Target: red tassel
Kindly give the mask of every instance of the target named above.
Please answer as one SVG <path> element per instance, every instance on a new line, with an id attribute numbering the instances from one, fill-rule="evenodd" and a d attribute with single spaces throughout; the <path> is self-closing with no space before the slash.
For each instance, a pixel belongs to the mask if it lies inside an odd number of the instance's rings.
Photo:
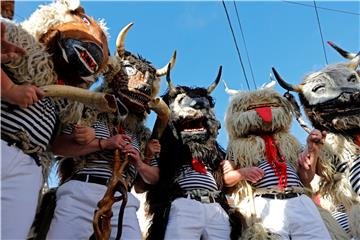
<path id="1" fill-rule="evenodd" d="M 196 171 L 202 174 L 206 174 L 207 171 L 203 162 L 204 161 L 200 161 L 197 159 L 193 158 L 191 164 L 192 164 L 192 168 Z"/>
<path id="2" fill-rule="evenodd" d="M 267 160 L 270 165 L 273 169 L 276 175 L 279 179 L 278 186 L 282 189 L 284 189 L 287 185 L 287 174 L 286 169 L 287 171 L 287 166 L 285 160 L 283 156 L 279 157 L 282 159 L 281 160 L 280 162 L 277 157 L 278 152 L 280 155 L 280 150 L 278 146 L 277 145 L 275 149 L 275 145 L 274 140 L 272 135 L 264 135 L 260 137 L 262 137 L 265 143 Z"/>

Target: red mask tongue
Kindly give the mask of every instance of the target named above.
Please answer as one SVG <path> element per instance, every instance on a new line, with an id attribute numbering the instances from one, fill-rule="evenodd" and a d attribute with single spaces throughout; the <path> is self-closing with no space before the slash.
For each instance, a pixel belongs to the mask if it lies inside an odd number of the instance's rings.
<path id="1" fill-rule="evenodd" d="M 255 110 L 259 116 L 263 119 L 263 121 L 267 123 L 271 123 L 272 119 L 272 112 L 271 107 L 261 107 L 259 108 L 255 108 Z"/>

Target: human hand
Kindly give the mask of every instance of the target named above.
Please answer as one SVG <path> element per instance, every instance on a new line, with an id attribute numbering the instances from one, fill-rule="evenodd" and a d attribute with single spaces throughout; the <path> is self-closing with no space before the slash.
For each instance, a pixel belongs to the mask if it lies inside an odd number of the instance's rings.
<path id="1" fill-rule="evenodd" d="M 251 182 L 251 183 L 255 183 L 257 182 L 264 177 L 265 171 L 257 167 L 250 167 L 248 168 L 243 168 L 239 169 L 239 171 L 243 179 L 244 179 Z"/>
<path id="2" fill-rule="evenodd" d="M 159 140 L 155 139 L 150 139 L 152 140 L 149 140 L 146 146 L 145 155 L 145 157 L 150 159 L 154 157 L 155 156 L 159 155 L 161 150 L 161 146 Z"/>
<path id="3" fill-rule="evenodd" d="M 23 108 L 26 108 L 39 100 L 44 97 L 44 92 L 39 88 L 33 85 L 24 84 L 22 85 L 12 84 L 6 89 L 2 89 L 1 94 L 2 94 L 1 98 L 5 101 L 19 106 Z M 2 77 L 4 76 L 2 73 Z"/>
<path id="4" fill-rule="evenodd" d="M 107 139 L 103 139 L 102 144 L 103 149 L 109 149 L 107 150 L 118 149 L 124 149 L 126 145 L 131 145 L 132 139 L 128 135 L 124 134 L 118 134 L 114 136 L 111 136 L 113 137 Z"/>
<path id="5" fill-rule="evenodd" d="M 142 160 L 139 151 L 131 144 L 127 144 L 129 145 L 124 145 L 126 146 L 122 149 L 121 153 L 128 156 L 128 160 L 137 168 L 142 164 Z"/>
<path id="6" fill-rule="evenodd" d="M 19 47 L 14 44 L 7 41 L 5 36 L 6 28 L 5 24 L 2 21 L 1 23 L 1 62 L 3 63 L 7 63 L 14 59 L 18 58 L 17 57 L 25 55 L 25 53 L 26 53 L 24 49 Z"/>
<path id="7" fill-rule="evenodd" d="M 306 170 L 310 170 L 312 168 L 310 167 L 315 167 L 314 164 L 323 145 L 325 141 L 326 136 L 326 132 L 325 131 L 321 132 L 319 130 L 315 129 L 311 131 L 311 132 L 307 138 L 307 150 L 304 151 L 300 156 L 298 161 L 298 165 L 304 169 Z"/>
<path id="8" fill-rule="evenodd" d="M 94 140 L 96 136 L 95 131 L 95 129 L 91 127 L 79 125 L 75 125 L 73 133 L 74 133 L 74 137 L 76 142 L 81 145 L 85 145 L 89 143 Z"/>
<path id="9" fill-rule="evenodd" d="M 231 171 L 235 170 L 235 164 L 231 161 L 227 160 L 223 160 L 220 164 L 222 168 L 223 172 L 223 174 L 227 174 L 228 173 Z"/>
<path id="10" fill-rule="evenodd" d="M 325 141 L 326 135 L 327 134 L 326 131 L 322 131 L 322 132 L 316 129 L 312 130 L 307 138 L 307 143 L 309 152 L 310 151 L 314 150 L 316 151 L 321 149 Z"/>

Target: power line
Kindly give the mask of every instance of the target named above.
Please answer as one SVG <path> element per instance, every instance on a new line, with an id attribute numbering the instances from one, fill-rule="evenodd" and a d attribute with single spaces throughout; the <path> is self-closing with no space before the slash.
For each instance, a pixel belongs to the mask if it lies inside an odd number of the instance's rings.
<path id="1" fill-rule="evenodd" d="M 243 31 L 243 30 L 240 19 L 237 8 L 236 3 L 236 1 L 235 0 L 233 1 L 237 17 L 238 22 L 242 37 L 245 48 L 246 53 L 248 62 L 249 64 L 251 74 L 253 82 L 255 89 L 257 88 L 252 67 L 248 51 L 245 38 Z"/>
<path id="2" fill-rule="evenodd" d="M 321 27 L 320 21 L 317 9 L 317 6 L 315 0 L 313 0 L 315 12 L 316 12 L 317 20 L 319 28 L 319 32 L 320 32 L 321 39 L 323 50 L 324 55 L 326 63 L 327 64 L 328 64 L 328 60 L 327 58 L 326 51 L 325 47 L 324 40 Z"/>
<path id="3" fill-rule="evenodd" d="M 347 11 L 343 10 L 329 8 L 323 7 L 318 7 L 318 9 L 319 9 L 335 12 L 346 14 L 355 15 L 360 16 L 360 13 Z M 309 4 L 301 3 L 293 1 L 281 0 L 286 3 L 299 5 L 313 8 L 314 6 Z"/>
<path id="4" fill-rule="evenodd" d="M 224 0 L 222 0 L 222 2 L 227 18 L 229 26 L 230 27 L 233 38 L 236 48 L 239 60 L 240 60 L 241 65 L 246 82 L 248 89 L 249 90 L 250 90 L 250 86 L 247 78 L 244 66 L 240 53 L 237 42 L 235 36 L 232 26 L 230 18 L 225 4 Z"/>

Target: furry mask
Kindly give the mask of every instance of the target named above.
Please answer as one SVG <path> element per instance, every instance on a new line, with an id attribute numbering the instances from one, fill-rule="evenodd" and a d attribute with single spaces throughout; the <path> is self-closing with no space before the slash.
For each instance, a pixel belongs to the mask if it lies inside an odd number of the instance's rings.
<path id="1" fill-rule="evenodd" d="M 283 97 L 275 91 L 271 89 L 262 89 L 251 92 L 240 92 L 232 97 L 225 118 L 225 123 L 230 139 L 242 138 L 250 135 L 269 134 L 273 134 L 280 131 L 288 131 L 290 127 L 292 120 L 291 112 L 293 111 L 291 104 Z"/>
<path id="2" fill-rule="evenodd" d="M 169 89 L 167 93 L 163 97 L 164 101 L 168 104 L 171 111 L 171 117 L 170 122 L 174 135 L 184 143 L 190 146 L 209 144 L 214 143 L 218 134 L 218 129 L 220 129 L 220 123 L 216 118 L 214 108 L 214 100 L 210 95 L 220 80 L 222 67 L 220 67 L 218 75 L 213 84 L 208 88 L 192 88 L 185 86 L 180 86 L 174 87 L 168 75 L 167 78 Z"/>
<path id="3" fill-rule="evenodd" d="M 300 100 L 309 119 L 315 128 L 322 130 L 326 130 L 330 132 L 353 134 L 360 131 L 360 78 L 356 70 L 360 62 L 360 56 L 356 55 L 349 63 L 339 63 L 330 65 L 319 71 L 306 76 L 301 84 L 295 85 L 286 83 L 274 69 L 274 72 L 281 86 L 290 91 L 298 92 Z"/>
<path id="4" fill-rule="evenodd" d="M 110 71 L 105 74 L 105 79 L 108 86 L 107 88 L 121 101 L 125 104 L 128 110 L 144 119 L 146 115 L 145 111 L 149 112 L 150 111 L 147 106 L 148 102 L 156 97 L 160 88 L 160 77 L 166 74 L 168 65 L 160 69 L 156 69 L 150 62 L 138 55 L 137 56 L 125 50 L 124 45 L 125 38 L 128 31 L 134 24 L 130 23 L 121 30 L 117 38 L 116 46 L 117 50 L 116 56 L 111 58 Z M 169 63 L 171 69 L 174 65 L 176 60 L 176 51 Z"/>

